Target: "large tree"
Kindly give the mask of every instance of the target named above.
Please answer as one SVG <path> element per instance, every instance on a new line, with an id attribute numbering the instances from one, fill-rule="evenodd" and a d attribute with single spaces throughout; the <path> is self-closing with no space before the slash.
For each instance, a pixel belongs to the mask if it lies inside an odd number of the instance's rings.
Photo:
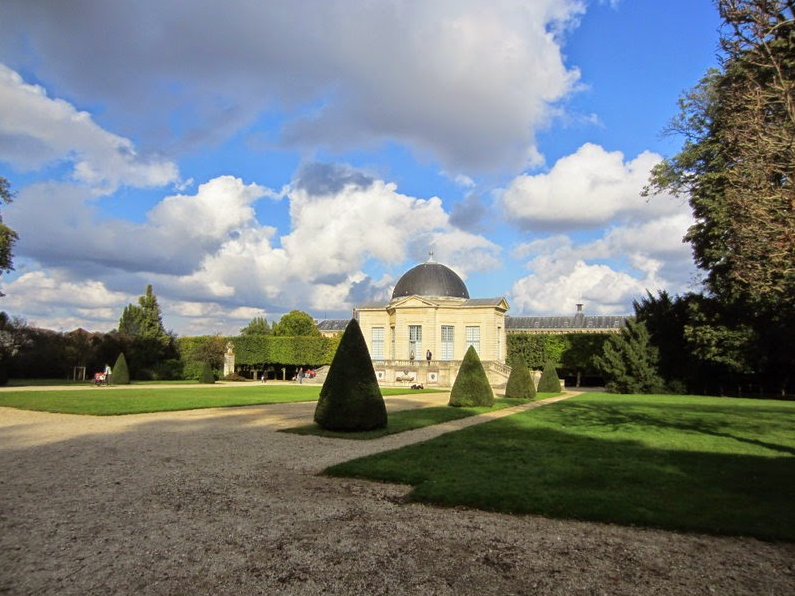
<path id="1" fill-rule="evenodd" d="M 240 335 L 272 335 L 272 329 L 266 318 L 262 317 L 255 317 L 244 327 L 240 329 Z"/>
<path id="2" fill-rule="evenodd" d="M 0 215 L 0 272 L 7 272 L 13 270 L 13 254 L 12 250 L 15 242 L 18 238 L 17 233 L 5 224 Z M 0 176 L 0 202 L 7 204 L 12 201 L 14 194 L 10 189 L 10 184 L 6 178 Z M 0 292 L 0 296 L 4 295 Z"/>
<path id="3" fill-rule="evenodd" d="M 671 131 L 684 135 L 684 143 L 680 153 L 657 166 L 651 176 L 650 192 L 667 191 L 688 196 L 696 221 L 684 238 L 691 243 L 696 264 L 705 271 L 706 291 L 725 309 L 724 319 L 738 318 L 751 331 L 743 334 L 750 343 L 736 352 L 750 359 L 741 366 L 753 368 L 762 377 L 776 380 L 778 390 L 787 391 L 789 370 L 795 369 L 795 342 L 791 330 L 795 323 L 795 0 L 720 0 L 716 1 L 723 23 L 721 34 L 722 58 L 720 68 L 709 72 L 698 85 L 680 100 L 680 115 L 672 122 Z M 697 344 L 704 353 L 714 352 L 721 345 L 739 340 L 733 330 L 718 325 L 701 333 Z"/>
<path id="4" fill-rule="evenodd" d="M 310 336 L 322 336 L 313 319 L 308 313 L 298 310 L 294 310 L 284 315 L 283 315 L 278 323 L 274 324 L 272 332 L 274 336 L 287 336 L 291 337 Z"/>
<path id="5" fill-rule="evenodd" d="M 119 333 L 131 337 L 132 343 L 129 349 L 129 363 L 131 374 L 134 378 L 151 377 L 153 373 L 151 369 L 157 364 L 167 359 L 172 359 L 176 357 L 176 351 L 173 334 L 167 332 L 163 325 L 161 310 L 151 284 L 148 284 L 144 295 L 139 297 L 137 305 L 130 304 L 124 309 L 119 322 Z"/>

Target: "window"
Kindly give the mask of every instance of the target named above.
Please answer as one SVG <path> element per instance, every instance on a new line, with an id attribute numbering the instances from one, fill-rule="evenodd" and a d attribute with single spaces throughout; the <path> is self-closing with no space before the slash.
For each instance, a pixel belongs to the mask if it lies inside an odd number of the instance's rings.
<path id="1" fill-rule="evenodd" d="M 372 330 L 372 353 L 371 358 L 374 360 L 384 360 L 384 327 L 374 327 Z"/>
<path id="2" fill-rule="evenodd" d="M 422 350 L 422 326 L 418 325 L 409 325 L 409 349 L 410 359 L 413 355 L 414 360 L 415 359 L 423 357 Z"/>
<path id="3" fill-rule="evenodd" d="M 466 343 L 467 351 L 470 346 L 474 346 L 477 353 L 480 354 L 480 326 L 466 326 Z"/>
<path id="4" fill-rule="evenodd" d="M 441 326 L 441 341 L 440 345 L 441 349 L 440 358 L 442 360 L 452 360 L 454 356 L 454 326 Z"/>

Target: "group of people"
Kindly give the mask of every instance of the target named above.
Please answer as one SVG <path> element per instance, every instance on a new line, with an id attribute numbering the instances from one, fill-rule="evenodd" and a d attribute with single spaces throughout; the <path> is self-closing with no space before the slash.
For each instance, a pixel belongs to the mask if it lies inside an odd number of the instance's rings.
<path id="1" fill-rule="evenodd" d="M 299 368 L 297 373 L 293 380 L 297 380 L 301 384 L 305 378 L 316 378 L 316 372 L 312 369 L 308 367 L 305 371 L 302 366 L 301 368 Z"/>
<path id="2" fill-rule="evenodd" d="M 429 366 L 432 359 L 432 353 L 429 348 L 426 352 L 426 362 L 427 360 Z M 415 355 L 413 350 L 411 350 L 409 356 L 411 362 L 413 363 L 414 359 L 415 359 Z"/>

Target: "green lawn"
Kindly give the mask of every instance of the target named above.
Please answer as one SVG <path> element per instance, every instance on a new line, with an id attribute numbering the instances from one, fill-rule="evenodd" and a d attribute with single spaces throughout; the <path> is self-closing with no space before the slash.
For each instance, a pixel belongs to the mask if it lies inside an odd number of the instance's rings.
<path id="1" fill-rule="evenodd" d="M 680 396 L 622 396 L 606 394 L 588 394 L 445 435 L 431 441 L 341 464 L 326 470 L 331 475 L 361 477 L 414 485 L 412 499 L 449 506 L 463 505 L 489 510 L 693 531 L 795 541 L 795 402 Z"/>
<path id="2" fill-rule="evenodd" d="M 422 408 L 392 412 L 388 414 L 388 424 L 386 428 L 360 432 L 343 432 L 324 430 L 315 423 L 281 431 L 296 434 L 321 436 L 344 439 L 365 440 L 378 438 L 388 435 L 442 423 L 484 413 L 490 411 L 527 403 L 527 400 L 501 398 L 497 398 L 493 407 L 478 407 L 462 408 L 446 406 Z"/>
<path id="3" fill-rule="evenodd" d="M 321 387 L 317 385 L 285 385 L 250 383 L 228 386 L 182 387 L 178 385 L 156 388 L 145 385 L 117 389 L 89 386 L 84 389 L 27 391 L 0 391 L 0 406 L 59 413 L 105 416 L 167 411 L 174 411 L 207 408 L 295 402 L 317 400 Z M 384 388 L 381 393 L 386 396 L 405 394 L 411 390 L 400 388 Z M 423 392 L 436 392 L 427 389 Z"/>

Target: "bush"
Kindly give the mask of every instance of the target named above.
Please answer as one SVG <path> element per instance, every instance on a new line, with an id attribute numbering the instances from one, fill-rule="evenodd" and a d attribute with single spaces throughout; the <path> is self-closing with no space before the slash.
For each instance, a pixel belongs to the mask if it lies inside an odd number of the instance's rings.
<path id="1" fill-rule="evenodd" d="M 198 379 L 199 383 L 207 384 L 211 384 L 215 383 L 215 376 L 211 364 L 208 362 L 204 362 L 202 365 L 201 372 Z"/>
<path id="2" fill-rule="evenodd" d="M 541 376 L 539 382 L 537 390 L 540 393 L 557 393 L 561 391 L 561 384 L 555 367 L 553 361 L 548 361 L 545 365 Z"/>
<path id="3" fill-rule="evenodd" d="M 359 325 L 355 319 L 351 319 L 343 334 L 320 393 L 313 420 L 323 429 L 338 431 L 363 431 L 387 427 L 387 415 L 385 405 L 372 364 L 371 358 Z"/>
<path id="4" fill-rule="evenodd" d="M 491 407 L 494 403 L 494 395 L 478 355 L 474 347 L 470 346 L 466 353 L 451 390 L 449 405 L 456 407 Z"/>
<path id="5" fill-rule="evenodd" d="M 536 391 L 534 383 L 529 370 L 522 359 L 515 357 L 511 363 L 512 367 L 506 386 L 505 395 L 506 398 L 526 399 L 532 399 L 536 397 Z"/>
<path id="6" fill-rule="evenodd" d="M 224 381 L 229 381 L 240 382 L 249 381 L 249 379 L 240 375 L 236 373 L 232 373 L 225 375 L 223 378 Z"/>
<path id="7" fill-rule="evenodd" d="M 130 379 L 129 368 L 124 353 L 120 353 L 112 369 L 112 375 L 111 380 L 113 384 L 120 385 L 125 385 L 130 384 Z"/>

